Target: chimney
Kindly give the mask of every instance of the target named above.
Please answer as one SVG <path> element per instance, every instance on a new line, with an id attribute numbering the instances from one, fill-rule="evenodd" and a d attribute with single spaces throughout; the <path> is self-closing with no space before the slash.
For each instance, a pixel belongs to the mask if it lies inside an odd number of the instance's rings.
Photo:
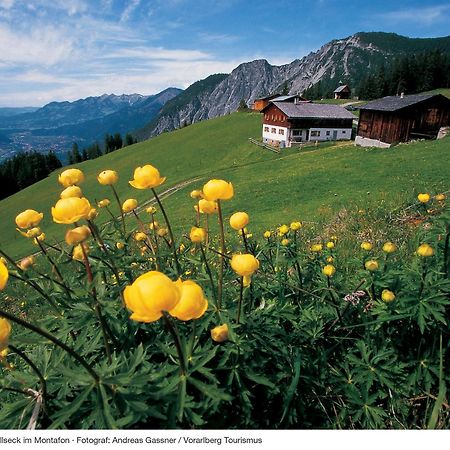
<path id="1" fill-rule="evenodd" d="M 404 92 L 401 92 L 400 97 L 401 98 L 403 99 L 404 97 Z"/>

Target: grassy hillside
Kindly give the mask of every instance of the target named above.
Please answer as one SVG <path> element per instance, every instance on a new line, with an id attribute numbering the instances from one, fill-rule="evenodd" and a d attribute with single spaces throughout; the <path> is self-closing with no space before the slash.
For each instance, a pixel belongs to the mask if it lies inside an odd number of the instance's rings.
<path id="1" fill-rule="evenodd" d="M 96 183 L 96 175 L 105 168 L 117 170 L 121 178 L 117 186 L 122 200 L 132 197 L 142 201 L 151 197 L 148 192 L 133 189 L 128 183 L 136 166 L 148 163 L 155 165 L 168 180 L 159 190 L 164 190 L 183 181 L 195 178 L 199 180 L 181 189 L 166 200 L 169 213 L 175 222 L 175 228 L 188 230 L 192 223 L 193 202 L 187 194 L 213 176 L 233 181 L 236 194 L 232 207 L 225 204 L 225 215 L 237 210 L 246 210 L 250 213 L 252 229 L 256 231 L 295 219 L 314 221 L 330 218 L 342 208 L 361 208 L 374 207 L 383 202 L 394 208 L 417 191 L 448 189 L 448 155 L 450 140 L 414 143 L 389 149 L 366 149 L 354 147 L 352 143 L 306 147 L 301 151 L 294 149 L 285 150 L 282 154 L 275 154 L 249 143 L 248 137 L 260 137 L 261 117 L 255 113 L 236 113 L 231 115 L 199 123 L 126 148 L 93 161 L 89 161 L 76 165 L 86 173 L 86 181 L 82 186 L 85 194 L 92 202 L 107 197 L 113 199 L 109 189 Z M 45 216 L 42 227 L 50 238 L 61 240 L 65 230 L 65 226 L 53 224 L 49 210 L 59 197 L 60 188 L 55 174 L 1 202 L 0 245 L 16 257 L 29 253 L 35 247 L 15 231 L 14 217 L 28 207 L 44 212 Z M 100 220 L 107 220 L 107 214 L 103 211 Z M 113 210 L 119 212 L 112 202 Z"/>

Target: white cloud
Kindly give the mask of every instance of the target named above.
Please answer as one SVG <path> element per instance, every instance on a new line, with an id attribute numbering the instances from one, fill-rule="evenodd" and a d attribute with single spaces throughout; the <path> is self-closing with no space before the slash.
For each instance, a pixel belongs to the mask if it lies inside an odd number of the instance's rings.
<path id="1" fill-rule="evenodd" d="M 15 0 L 0 0 L 0 8 L 4 9 L 8 9 L 7 10 L 12 8 L 15 2 Z"/>
<path id="2" fill-rule="evenodd" d="M 132 48 L 123 48 L 103 56 L 104 58 L 109 59 L 124 58 L 141 59 L 149 61 L 158 60 L 165 60 L 188 61 L 202 60 L 212 57 L 207 53 L 197 50 L 167 49 L 160 47 L 134 47 Z"/>
<path id="3" fill-rule="evenodd" d="M 432 25 L 432 24 L 442 20 L 448 20 L 448 16 L 447 14 L 450 10 L 450 4 L 418 8 L 414 8 L 397 10 L 379 14 L 379 17 L 393 23 L 399 23 L 403 22 L 416 23 L 426 25 Z"/>
<path id="4" fill-rule="evenodd" d="M 130 0 L 130 1 L 122 13 L 120 19 L 121 22 L 126 22 L 132 14 L 136 8 L 140 5 L 140 0 Z"/>

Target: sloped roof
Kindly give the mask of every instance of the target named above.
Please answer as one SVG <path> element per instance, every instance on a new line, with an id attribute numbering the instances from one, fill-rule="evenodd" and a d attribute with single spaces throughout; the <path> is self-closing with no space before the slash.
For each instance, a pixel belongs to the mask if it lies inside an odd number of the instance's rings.
<path id="1" fill-rule="evenodd" d="M 271 102 L 276 106 L 285 114 L 290 118 L 322 118 L 345 119 L 353 119 L 356 117 L 344 108 L 338 105 L 327 104 L 307 103 L 308 102 L 296 104 L 281 102 Z"/>
<path id="2" fill-rule="evenodd" d="M 300 98 L 298 99 L 304 98 L 297 94 L 293 94 L 295 95 L 287 95 L 279 96 L 275 98 L 272 99 L 272 102 L 281 102 L 296 98 Z"/>
<path id="3" fill-rule="evenodd" d="M 274 93 L 276 94 L 273 94 L 262 97 L 255 98 L 255 101 L 260 100 L 268 100 L 273 99 L 281 95 L 278 93 Z"/>
<path id="4" fill-rule="evenodd" d="M 334 93 L 339 93 L 345 90 L 346 88 L 349 89 L 348 85 L 342 85 L 340 86 L 334 90 Z"/>
<path id="5" fill-rule="evenodd" d="M 435 97 L 441 96 L 441 94 L 417 94 L 419 95 L 394 96 L 389 96 L 379 99 L 370 102 L 363 106 L 359 107 L 359 109 L 364 110 L 389 111 L 390 112 L 399 110 L 419 103 L 429 99 Z"/>

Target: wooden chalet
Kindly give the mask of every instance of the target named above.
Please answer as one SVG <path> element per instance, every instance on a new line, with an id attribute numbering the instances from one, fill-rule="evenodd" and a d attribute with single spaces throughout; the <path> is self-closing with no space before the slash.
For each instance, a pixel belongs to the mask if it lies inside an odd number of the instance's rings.
<path id="1" fill-rule="evenodd" d="M 263 116 L 263 123 L 262 136 L 265 143 L 283 148 L 292 146 L 292 144 L 313 141 L 342 140 L 351 139 L 354 115 L 338 105 L 319 104 L 308 102 L 278 102 L 272 101 L 262 110 Z"/>
<path id="2" fill-rule="evenodd" d="M 263 110 L 268 104 L 271 100 L 277 97 L 280 97 L 281 94 L 278 93 L 267 96 L 258 98 L 254 100 L 253 106 L 253 110 L 258 111 L 258 112 Z"/>
<path id="3" fill-rule="evenodd" d="M 390 145 L 400 142 L 405 142 L 412 139 L 429 138 L 436 138 L 440 128 L 450 125 L 450 99 L 440 94 L 429 94 L 425 95 L 389 96 L 368 103 L 360 108 L 360 115 L 355 143 L 364 146 L 390 147 Z"/>
<path id="4" fill-rule="evenodd" d="M 340 86 L 334 90 L 334 99 L 349 99 L 350 97 L 351 92 L 349 87 L 347 86 L 349 85 L 342 85 Z"/>
<path id="5" fill-rule="evenodd" d="M 309 101 L 298 94 L 288 95 L 273 94 L 269 96 L 261 98 L 255 99 L 253 106 L 253 110 L 257 111 L 261 111 L 271 102 L 281 102 L 296 103 L 302 101 Z"/>

